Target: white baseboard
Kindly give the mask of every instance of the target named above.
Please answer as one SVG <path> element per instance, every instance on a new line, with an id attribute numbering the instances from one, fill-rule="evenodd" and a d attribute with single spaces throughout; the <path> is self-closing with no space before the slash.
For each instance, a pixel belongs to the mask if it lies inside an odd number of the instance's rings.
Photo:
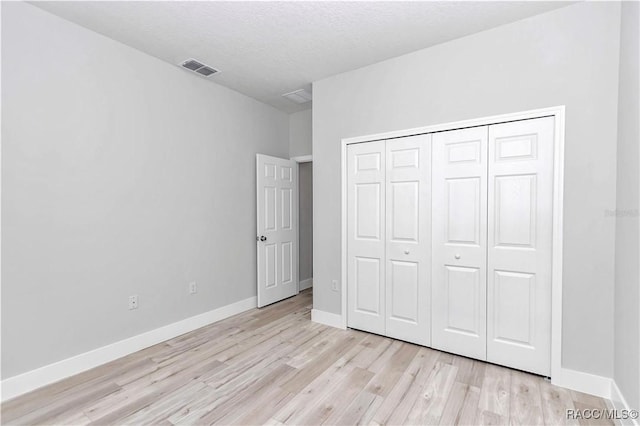
<path id="1" fill-rule="evenodd" d="M 51 383 L 58 381 L 162 342 L 253 308 L 257 307 L 257 297 L 253 297 L 206 312 L 105 346 L 53 363 L 25 373 L 2 380 L 0 400 L 5 401 Z"/>
<path id="2" fill-rule="evenodd" d="M 612 379 L 605 377 L 569 369 L 565 368 L 560 368 L 560 374 L 551 378 L 552 384 L 562 387 L 590 394 L 604 398 L 609 399 L 611 398 L 611 387 Z"/>
<path id="3" fill-rule="evenodd" d="M 314 322 L 326 325 L 337 328 L 344 329 L 343 323 L 341 315 L 319 310 L 315 309 L 312 309 L 311 314 L 311 320 Z"/>
<path id="4" fill-rule="evenodd" d="M 630 407 L 617 385 L 614 379 L 611 382 L 611 398 L 610 398 L 614 408 L 619 412 L 622 412 L 622 410 L 640 409 L 640 407 Z M 640 426 L 638 419 L 632 419 L 621 419 L 619 420 L 622 425 L 636 426 Z"/>
<path id="5" fill-rule="evenodd" d="M 313 278 L 308 278 L 310 279 L 307 279 L 300 281 L 299 286 L 299 291 L 303 291 L 304 290 L 312 287 L 313 282 Z"/>

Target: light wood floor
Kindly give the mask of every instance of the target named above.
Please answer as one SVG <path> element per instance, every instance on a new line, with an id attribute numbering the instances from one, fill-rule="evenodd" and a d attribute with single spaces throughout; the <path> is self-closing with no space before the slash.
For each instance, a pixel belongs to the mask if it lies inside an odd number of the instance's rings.
<path id="1" fill-rule="evenodd" d="M 260 310 L 255 309 L 157 345 L 7 402 L 2 407 L 2 423 L 7 424 L 264 424 L 528 424 L 565 424 L 565 410 L 569 408 L 606 408 L 605 400 L 553 386 L 541 377 L 358 331 L 336 329 L 310 322 L 311 292 L 306 290 L 301 295 Z"/>

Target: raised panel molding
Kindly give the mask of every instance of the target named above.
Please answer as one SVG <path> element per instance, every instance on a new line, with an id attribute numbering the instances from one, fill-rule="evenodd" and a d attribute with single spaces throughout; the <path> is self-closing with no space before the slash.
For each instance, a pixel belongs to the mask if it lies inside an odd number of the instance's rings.
<path id="1" fill-rule="evenodd" d="M 452 143 L 446 144 L 446 161 L 451 164 L 454 163 L 480 163 L 481 159 L 481 141 L 469 141 Z"/>
<path id="2" fill-rule="evenodd" d="M 535 247 L 536 235 L 536 224 L 535 220 L 536 204 L 536 175 L 532 174 L 525 175 L 495 176 L 495 246 Z"/>
<path id="3" fill-rule="evenodd" d="M 356 199 L 355 206 L 356 210 L 355 214 L 356 226 L 356 232 L 355 237 L 359 239 L 370 239 L 379 240 L 381 224 L 379 211 L 380 207 L 380 183 L 363 183 L 361 184 L 356 184 L 355 195 Z"/>
<path id="4" fill-rule="evenodd" d="M 494 271 L 494 339 L 509 344 L 516 344 L 532 347 L 531 342 L 535 325 L 535 274 L 504 271 Z"/>
<path id="5" fill-rule="evenodd" d="M 291 230 L 292 228 L 293 207 L 292 203 L 293 195 L 291 188 L 282 188 L 281 191 L 282 221 L 281 228 L 283 230 Z"/>
<path id="6" fill-rule="evenodd" d="M 264 165 L 264 176 L 271 179 L 275 179 L 276 175 L 276 165 L 274 164 L 268 164 L 268 163 Z"/>
<path id="7" fill-rule="evenodd" d="M 276 286 L 277 262 L 277 257 L 276 244 L 271 243 L 269 244 L 265 244 L 265 263 L 266 285 L 268 288 Z"/>
<path id="8" fill-rule="evenodd" d="M 291 167 L 286 166 L 282 166 L 281 169 L 281 180 L 289 182 L 293 181 L 292 180 L 292 171 Z"/>
<path id="9" fill-rule="evenodd" d="M 356 155 L 356 171 L 358 172 L 374 170 L 380 170 L 380 153 L 370 153 L 364 154 Z"/>
<path id="10" fill-rule="evenodd" d="M 393 169 L 404 168 L 420 168 L 419 159 L 419 149 L 404 149 L 402 150 L 397 150 L 391 151 L 391 166 Z"/>
<path id="11" fill-rule="evenodd" d="M 265 221 L 264 226 L 265 230 L 271 231 L 276 229 L 276 187 L 265 187 Z"/>
<path id="12" fill-rule="evenodd" d="M 380 260 L 375 258 L 355 257 L 355 309 L 360 312 L 367 313 L 376 314 L 380 313 Z"/>
<path id="13" fill-rule="evenodd" d="M 454 332 L 477 336 L 479 331 L 477 322 L 478 300 L 480 280 L 478 268 L 464 267 L 446 265 L 446 288 L 447 300 L 443 302 L 448 304 L 447 330 Z"/>
<path id="14" fill-rule="evenodd" d="M 394 241 L 407 241 L 418 242 L 418 233 L 419 211 L 418 207 L 419 187 L 419 182 L 415 181 L 407 182 L 393 182 L 390 184 L 391 192 L 391 201 L 392 205 L 390 213 L 392 216 L 392 226 L 390 239 Z"/>
<path id="15" fill-rule="evenodd" d="M 282 264 L 282 283 L 287 284 L 293 281 L 293 259 L 292 242 L 284 242 L 281 247 L 282 255 L 281 254 Z"/>
<path id="16" fill-rule="evenodd" d="M 419 287 L 418 275 L 419 265 L 415 262 L 395 261 L 391 260 L 391 284 L 392 288 L 391 295 L 391 309 L 390 316 L 395 319 L 398 319 L 416 324 L 418 319 L 418 285 Z M 405 302 L 409 300 L 414 302 L 409 305 Z"/>
<path id="17" fill-rule="evenodd" d="M 537 134 L 531 134 L 529 135 L 521 135 L 496 139 L 495 161 L 508 161 L 528 159 L 535 159 L 537 156 Z"/>
<path id="18" fill-rule="evenodd" d="M 480 228 L 480 177 L 472 177 L 470 178 L 452 178 L 446 179 L 447 213 L 447 234 L 446 241 L 449 243 L 480 244 L 479 238 Z"/>

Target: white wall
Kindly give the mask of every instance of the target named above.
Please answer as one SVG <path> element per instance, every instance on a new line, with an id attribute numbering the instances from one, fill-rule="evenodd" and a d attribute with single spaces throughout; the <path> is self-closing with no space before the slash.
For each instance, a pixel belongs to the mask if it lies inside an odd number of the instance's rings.
<path id="1" fill-rule="evenodd" d="M 299 164 L 299 225 L 299 275 L 300 281 L 313 278 L 313 195 L 312 172 L 312 162 L 307 162 Z"/>
<path id="2" fill-rule="evenodd" d="M 2 374 L 5 378 L 255 295 L 255 152 L 288 157 L 288 116 L 282 112 L 54 16 L 25 3 L 2 2 Z M 127 297 L 138 293 L 140 309 L 128 311 Z M 187 291 L 188 281 L 198 282 L 198 295 L 190 296 Z"/>
<path id="3" fill-rule="evenodd" d="M 617 215 L 609 218 L 616 221 L 615 272 L 615 338 L 614 379 L 631 408 L 640 409 L 640 254 L 639 246 L 640 220 L 639 213 L 640 171 L 640 128 L 638 123 L 640 115 L 639 101 L 640 93 L 639 81 L 640 77 L 639 57 L 640 45 L 640 2 L 622 2 L 621 24 L 618 120 L 617 181 Z"/>
<path id="4" fill-rule="evenodd" d="M 312 155 L 312 110 L 310 109 L 305 110 L 290 114 L 289 119 L 289 139 L 290 141 L 289 154 L 291 158 L 299 156 Z"/>
<path id="5" fill-rule="evenodd" d="M 615 221 L 605 217 L 605 210 L 615 207 L 617 101 L 620 7 L 618 3 L 585 3 L 577 4 L 319 81 L 313 84 L 314 230 L 314 309 L 336 313 L 341 309 L 340 292 L 331 291 L 331 280 L 341 278 L 341 231 L 340 142 L 343 138 L 566 104 L 566 155 L 565 170 L 563 367 L 609 377 L 613 374 L 613 297 Z"/>

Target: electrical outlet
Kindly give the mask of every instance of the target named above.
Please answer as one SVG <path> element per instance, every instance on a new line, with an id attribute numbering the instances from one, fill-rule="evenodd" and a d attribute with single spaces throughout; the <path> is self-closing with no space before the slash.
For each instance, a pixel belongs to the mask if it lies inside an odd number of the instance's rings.
<path id="1" fill-rule="evenodd" d="M 338 290 L 339 292 L 339 287 L 338 280 L 332 280 L 332 290 L 337 292 Z"/>
<path id="2" fill-rule="evenodd" d="M 129 296 L 128 302 L 129 310 L 133 310 L 138 308 L 138 296 L 136 295 L 131 295 L 133 296 Z"/>
<path id="3" fill-rule="evenodd" d="M 194 281 L 189 283 L 189 293 L 192 294 L 196 294 L 197 292 L 197 283 Z"/>

